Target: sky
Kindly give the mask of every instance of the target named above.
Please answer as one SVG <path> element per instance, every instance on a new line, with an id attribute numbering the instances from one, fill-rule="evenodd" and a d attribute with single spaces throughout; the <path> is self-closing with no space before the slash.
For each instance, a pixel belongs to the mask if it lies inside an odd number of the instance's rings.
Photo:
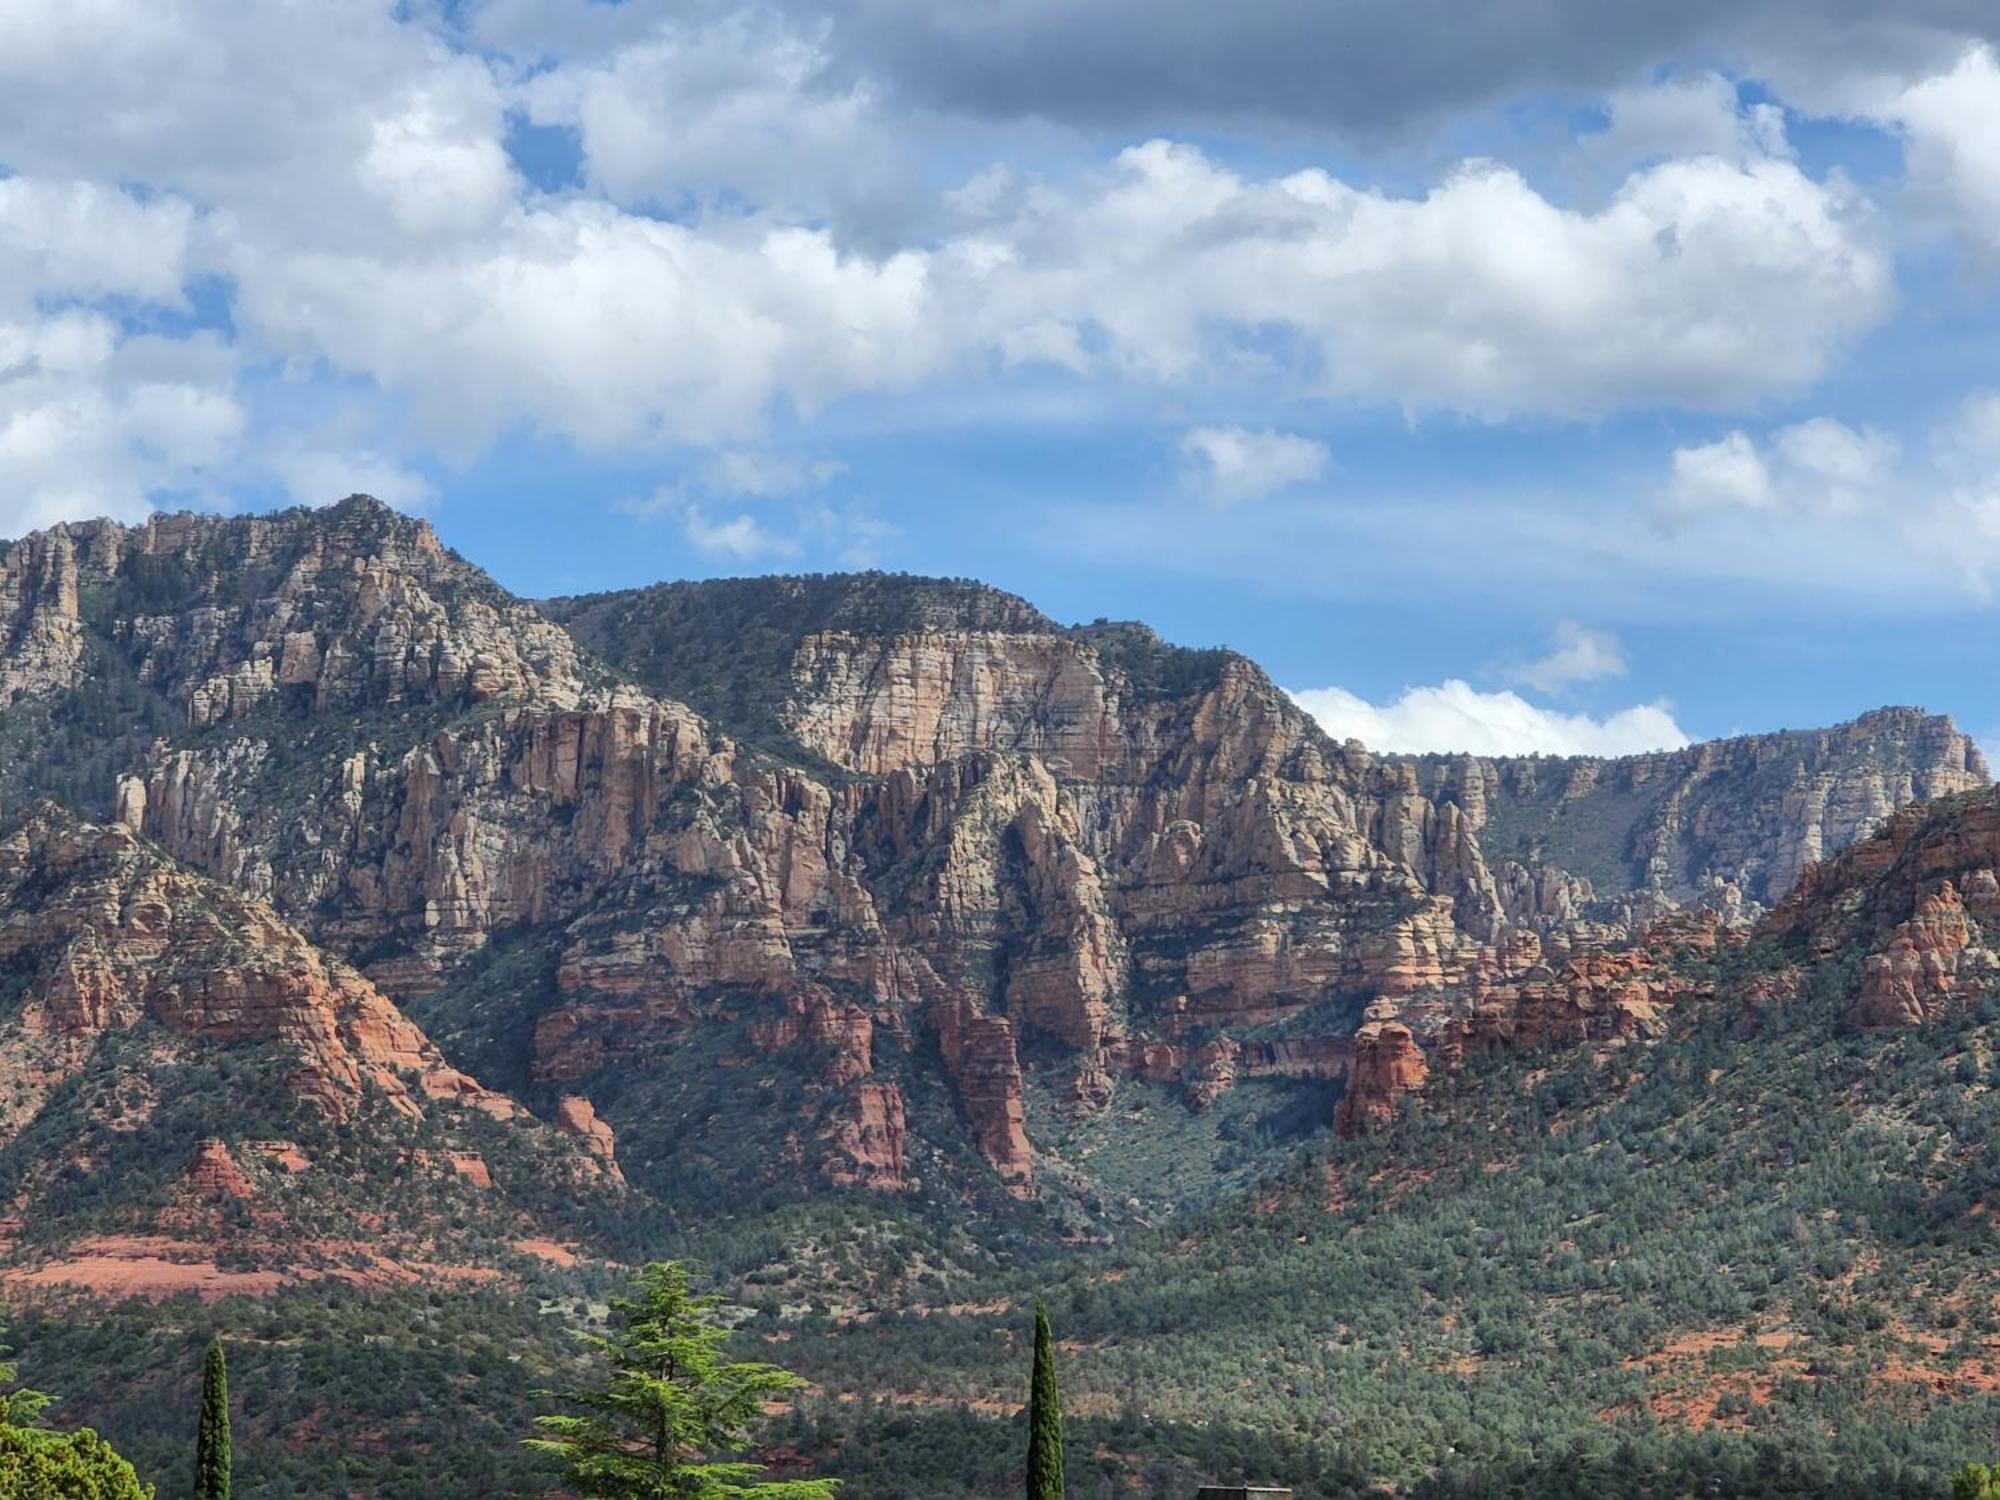
<path id="1" fill-rule="evenodd" d="M 0 536 L 87 517 L 324 504 L 361 490 L 418 515 L 517 593 L 540 597 L 689 577 L 874 567 L 987 579 L 1066 621 L 1142 618 L 1171 640 L 1247 651 L 1333 731 L 1383 749 L 1616 754 L 1734 733 L 1831 723 L 1888 702 L 1948 711 L 1989 746 L 2000 744 L 2000 676 L 1988 669 L 2000 564 L 2000 16 L 1989 0 L 1436 0 L 1037 0 L 708 3 L 704 0 L 6 0 L 0 7 Z"/>

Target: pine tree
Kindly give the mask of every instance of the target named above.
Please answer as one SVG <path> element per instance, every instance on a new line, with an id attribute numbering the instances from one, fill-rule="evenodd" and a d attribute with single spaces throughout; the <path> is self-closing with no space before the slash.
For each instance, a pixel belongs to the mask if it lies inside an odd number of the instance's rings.
<path id="1" fill-rule="evenodd" d="M 1029 1405 L 1029 1444 L 1026 1468 L 1026 1500 L 1063 1500 L 1064 1492 L 1062 1415 L 1055 1373 L 1050 1329 L 1045 1307 L 1038 1300 L 1035 1310 L 1034 1350 Z"/>
<path id="2" fill-rule="evenodd" d="M 218 1335 L 211 1343 L 205 1356 L 200 1414 L 196 1445 L 194 1500 L 230 1500 L 232 1461 L 226 1364 L 222 1343 Z"/>
<path id="3" fill-rule="evenodd" d="M 726 1360 L 727 1331 L 714 1314 L 720 1298 L 690 1294 L 688 1272 L 674 1263 L 653 1263 L 641 1270 L 634 1295 L 611 1303 L 622 1326 L 610 1336 L 590 1338 L 609 1370 L 603 1384 L 557 1396 L 578 1410 L 536 1419 L 545 1436 L 526 1443 L 561 1463 L 567 1486 L 589 1500 L 736 1500 L 830 1500 L 836 1483 L 826 1480 L 758 1482 L 762 1466 L 736 1457 L 750 1446 L 750 1427 L 763 1418 L 765 1398 L 801 1388 L 804 1380 L 772 1364 Z"/>

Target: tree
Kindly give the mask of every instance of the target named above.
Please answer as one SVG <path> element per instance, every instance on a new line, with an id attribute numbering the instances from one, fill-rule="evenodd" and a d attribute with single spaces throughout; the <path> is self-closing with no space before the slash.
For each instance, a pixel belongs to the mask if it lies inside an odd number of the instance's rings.
<path id="1" fill-rule="evenodd" d="M 0 1389 L 0 1427 L 30 1427 L 52 1399 L 40 1391 L 23 1388 L 14 1390 Z M 12 1351 L 0 1341 L 0 1387 L 12 1386 L 18 1377 L 17 1367 L 5 1357 Z M 4 1325 L 0 1325 L 0 1334 L 4 1334 Z"/>
<path id="2" fill-rule="evenodd" d="M 226 1365 L 222 1343 L 218 1334 L 212 1341 L 205 1356 L 200 1413 L 196 1444 L 194 1500 L 230 1500 L 232 1458 Z"/>
<path id="3" fill-rule="evenodd" d="M 152 1488 L 141 1484 L 132 1466 L 89 1428 L 66 1434 L 33 1425 L 50 1398 L 37 1390 L 0 1390 L 0 1495 L 9 1500 L 153 1500 Z M 0 1357 L 0 1388 L 12 1385 L 18 1374 L 12 1363 Z M 0 1356 L 8 1351 L 0 1344 Z"/>
<path id="4" fill-rule="evenodd" d="M 763 1466 L 737 1457 L 749 1447 L 751 1425 L 763 1419 L 765 1399 L 804 1387 L 804 1380 L 770 1363 L 728 1361 L 724 1353 L 728 1333 L 715 1314 L 721 1298 L 691 1295 L 688 1273 L 675 1263 L 652 1263 L 640 1272 L 633 1297 L 616 1299 L 611 1304 L 621 1326 L 610 1336 L 589 1338 L 608 1370 L 602 1384 L 554 1396 L 579 1410 L 536 1419 L 545 1436 L 526 1443 L 562 1464 L 567 1484 L 589 1500 L 728 1500 L 830 1500 L 836 1483 L 824 1479 L 760 1482 Z"/>
<path id="5" fill-rule="evenodd" d="M 131 1465 L 91 1429 L 68 1432 L 0 1425 L 0 1494 L 11 1500 L 153 1500 L 153 1487 L 141 1484 Z"/>
<path id="6" fill-rule="evenodd" d="M 1064 1492 L 1062 1414 L 1054 1367 L 1051 1334 L 1045 1307 L 1039 1300 L 1035 1309 L 1034 1349 L 1029 1404 L 1029 1443 L 1026 1468 L 1026 1500 L 1063 1500 Z"/>
<path id="7" fill-rule="evenodd" d="M 1951 1477 L 1951 1500 L 2000 1500 L 2000 1465 L 1990 1466 L 1970 1462 Z"/>

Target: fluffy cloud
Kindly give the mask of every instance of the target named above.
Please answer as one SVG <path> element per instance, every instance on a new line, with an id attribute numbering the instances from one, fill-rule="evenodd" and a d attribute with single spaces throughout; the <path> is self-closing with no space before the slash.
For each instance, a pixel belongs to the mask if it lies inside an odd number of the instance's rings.
<path id="1" fill-rule="evenodd" d="M 1505 166 L 1470 162 L 1419 197 L 1395 197 L 1312 170 L 1262 180 L 1234 173 L 1193 147 L 1157 141 L 1125 151 L 1104 174 L 1056 183 L 983 173 L 898 239 L 846 233 L 839 203 L 871 194 L 876 165 L 899 158 L 911 120 L 887 113 L 857 42 L 883 12 L 831 19 L 756 9 L 687 12 L 640 2 L 600 16 L 533 0 L 475 10 L 467 33 L 446 11 L 367 2 L 215 12 L 190 0 L 26 0 L 0 14 L 0 162 L 97 199 L 72 216 L 154 215 L 108 234 L 77 265 L 130 279 L 126 253 L 143 242 L 181 248 L 140 294 L 164 300 L 194 271 L 226 275 L 245 353 L 366 380 L 413 403 L 432 442 L 463 455 L 520 426 L 601 448 L 748 437 L 778 408 L 809 414 L 841 397 L 1024 362 L 1188 386 L 1280 337 L 1321 392 L 1498 418 L 1655 405 L 1727 406 L 1810 381 L 1886 307 L 1890 270 L 1865 207 L 1849 188 L 1748 145 L 1649 165 L 1593 210 L 1560 206 Z M 534 192 L 505 150 L 511 111 L 578 133 L 588 185 L 580 192 Z M 1635 94 L 1614 108 L 1613 134 L 1700 142 Z M 1245 437 L 1235 471 L 1210 458 L 1219 493 L 1261 484 Z M 1306 449 L 1265 445 L 1272 485 L 1304 472 Z M 58 262 L 46 255 L 16 278 L 60 285 Z M 20 214 L 57 225 L 65 206 L 43 195 Z M 154 190 L 142 206 L 99 184 L 127 180 Z"/>
<path id="2" fill-rule="evenodd" d="M 230 457 L 244 430 L 244 415 L 231 393 L 226 359 L 210 343 L 179 347 L 155 338 L 124 339 L 112 319 L 78 310 L 32 321 L 0 321 L 0 531 L 9 536 L 64 520 L 103 515 L 128 521 L 145 515 L 157 491 L 195 488 Z"/>
<path id="3" fill-rule="evenodd" d="M 1200 427 L 1187 432 L 1180 443 L 1181 450 L 1194 467 L 1196 481 L 1212 498 L 1224 504 L 1257 498 L 1322 477 L 1331 456 L 1324 444 L 1290 433 L 1234 427 Z"/>
<path id="4" fill-rule="evenodd" d="M 809 550 L 844 567 L 878 567 L 900 531 L 855 503 L 838 501 L 825 492 L 845 471 L 844 465 L 821 457 L 755 448 L 724 448 L 701 460 L 681 481 L 663 486 L 647 497 L 618 503 L 615 510 L 647 523 L 672 523 L 695 554 L 708 563 L 755 564 L 794 558 Z M 743 501 L 763 501 L 756 514 L 736 507 Z"/>
<path id="5" fill-rule="evenodd" d="M 845 464 L 823 456 L 740 447 L 717 450 L 701 465 L 700 486 L 711 494 L 757 497 L 785 496 L 822 488 L 845 472 Z"/>
<path id="6" fill-rule="evenodd" d="M 1880 433 L 1855 429 L 1830 418 L 1817 418 L 1778 429 L 1763 447 L 1739 429 L 1712 443 L 1679 448 L 1672 454 L 1672 478 L 1660 500 L 1669 518 L 1686 519 L 1719 512 L 1851 514 L 1881 502 L 1889 493 L 1896 471 L 1897 445 Z"/>
<path id="7" fill-rule="evenodd" d="M 1906 137 L 1907 168 L 1912 191 L 1927 199 L 1988 255 L 2000 254 L 2000 64 L 1990 46 L 1969 49 L 1953 69 L 1905 88 L 1877 109 L 1880 115 L 1900 126 Z"/>
<path id="8" fill-rule="evenodd" d="M 715 441 L 753 433 L 775 401 L 808 413 L 840 395 L 899 389 L 990 354 L 1096 363 L 1135 378 L 1181 383 L 1229 357 L 1233 344 L 1287 329 L 1320 364 L 1324 390 L 1499 417 L 1539 412 L 1578 416 L 1629 404 L 1727 405 L 1812 378 L 1885 306 L 1889 273 L 1864 212 L 1839 183 L 1815 183 L 1787 161 L 1667 163 L 1636 175 L 1596 214 L 1558 208 L 1508 169 L 1473 163 L 1422 199 L 1396 199 L 1310 171 L 1272 181 L 1243 180 L 1192 148 L 1157 142 L 1123 153 L 1115 173 L 1093 192 L 1019 194 L 937 245 L 875 256 L 845 250 L 828 229 L 655 221 L 588 198 L 514 207 L 485 234 L 405 254 L 398 239 L 350 253 L 318 249 L 235 256 L 240 322 L 270 345 L 409 393 L 439 439 L 472 447 L 521 422 L 603 447 L 653 439 Z"/>
<path id="9" fill-rule="evenodd" d="M 299 505 L 327 505 L 354 493 L 368 494 L 404 512 L 420 512 L 429 508 L 438 496 L 433 482 L 390 456 L 374 449 L 291 443 L 278 449 L 269 462 L 291 499 Z"/>
<path id="10" fill-rule="evenodd" d="M 1887 309 L 1891 271 L 1864 204 L 1838 180 L 1813 181 L 1789 161 L 1704 158 L 1669 162 L 1636 173 L 1595 213 L 1559 208 L 1509 168 L 1472 161 L 1420 199 L 1358 189 L 1316 169 L 1265 181 L 1245 180 L 1189 146 L 1157 141 L 1122 152 L 1116 175 L 1093 196 L 1042 196 L 984 234 L 961 241 L 935 270 L 977 286 L 982 307 L 1018 326 L 1050 321 L 1088 328 L 1123 369 L 1160 380 L 1188 378 L 1230 333 L 1287 329 L 1320 358 L 1323 390 L 1500 418 L 1526 413 L 1582 415 L 1628 405 L 1726 406 L 1809 380 Z"/>
<path id="11" fill-rule="evenodd" d="M 1628 668 L 1618 639 L 1606 632 L 1589 629 L 1571 621 L 1563 621 L 1553 628 L 1549 652 L 1511 673 L 1512 680 L 1550 693 L 1572 685 L 1623 676 Z"/>
<path id="12" fill-rule="evenodd" d="M 787 539 L 774 535 L 756 518 L 743 513 L 723 520 L 711 520 L 698 505 L 687 503 L 680 507 L 681 532 L 695 551 L 709 558 L 721 558 L 737 562 L 755 561 L 773 555 L 789 555 L 796 549 Z"/>
<path id="13" fill-rule="evenodd" d="M 1743 107 L 1735 83 L 1719 74 L 1708 72 L 1670 78 L 1662 82 L 1613 92 L 1607 101 L 1607 128 L 1582 140 L 1586 153 L 1616 167 L 1680 157 L 1716 156 L 1735 160 L 1790 156 L 1781 107 L 1766 102 Z"/>
<path id="14" fill-rule="evenodd" d="M 171 198 L 143 201 L 122 190 L 86 182 L 16 177 L 0 181 L 0 306 L 32 307 L 38 299 L 126 297 L 168 306 L 181 303 L 195 214 L 187 203 Z"/>
<path id="15" fill-rule="evenodd" d="M 1484 692 L 1453 678 L 1435 686 L 1410 688 L 1392 702 L 1377 705 L 1338 687 L 1293 692 L 1291 696 L 1336 740 L 1357 739 L 1374 750 L 1409 753 L 1466 753 L 1484 755 L 1620 755 L 1680 747 L 1690 742 L 1663 702 L 1629 707 L 1601 719 L 1540 708 L 1510 691 Z"/>
<path id="16" fill-rule="evenodd" d="M 509 425 L 523 424 L 599 447 L 663 440 L 713 441 L 754 433 L 774 399 L 808 411 L 839 394 L 908 384 L 937 364 L 922 257 L 902 254 L 882 261 L 844 255 L 824 230 L 780 229 L 731 235 L 630 215 L 602 203 L 574 201 L 515 213 L 499 233 L 416 261 L 372 255 L 300 254 L 245 272 L 237 303 L 244 323 L 276 347 L 303 359 L 318 357 L 409 395 L 432 431 L 446 442 L 475 448 Z"/>
<path id="17" fill-rule="evenodd" d="M 525 106 L 535 123 L 576 129 L 589 182 L 619 202 L 702 203 L 820 214 L 888 190 L 903 176 L 897 130 L 875 110 L 873 91 L 865 82 L 832 77 L 824 25 L 804 29 L 787 26 L 772 12 L 757 10 L 692 19 L 656 17 L 647 31 L 600 55 L 561 60 L 532 77 L 524 89 Z"/>
<path id="18" fill-rule="evenodd" d="M 180 308 L 198 216 L 190 205 L 172 197 L 145 198 L 85 181 L 21 176 L 0 180 L 0 530 L 10 535 L 57 521 L 101 514 L 129 520 L 145 513 L 155 492 L 201 487 L 230 456 L 244 429 L 244 414 L 234 397 L 232 360 L 216 339 L 206 336 L 178 340 L 131 332 L 127 319 L 95 304 L 114 303 L 119 310 Z"/>

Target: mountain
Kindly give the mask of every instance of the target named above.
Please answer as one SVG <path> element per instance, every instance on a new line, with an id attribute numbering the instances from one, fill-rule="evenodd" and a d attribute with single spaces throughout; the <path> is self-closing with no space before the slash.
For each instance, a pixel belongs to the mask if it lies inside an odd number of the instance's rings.
<path id="1" fill-rule="evenodd" d="M 867 574 L 694 583 L 536 604 L 513 597 L 415 521 L 359 496 L 323 510 L 59 526 L 0 548 L 0 1184 L 0 1286 L 57 1300 L 73 1289 L 260 1293 L 265 1311 L 174 1321 L 172 1341 L 234 1317 L 276 1332 L 246 1358 L 275 1394 L 249 1436 L 314 1494 L 316 1453 L 364 1466 L 366 1493 L 437 1493 L 423 1453 L 513 1431 L 565 1349 L 562 1317 L 589 1318 L 623 1259 L 692 1254 L 760 1309 L 751 1328 L 809 1364 L 830 1403 L 791 1437 L 867 1475 L 869 1427 L 838 1395 L 900 1390 L 913 1405 L 991 1400 L 997 1320 L 1043 1277 L 1084 1278 L 1071 1314 L 1107 1341 L 1128 1326 L 1187 1332 L 1154 1288 L 1204 1303 L 1182 1271 L 1188 1243 L 1251 1243 L 1274 1212 L 1308 1248 L 1242 1270 L 1275 1308 L 1349 1274 L 1333 1234 L 1382 1277 L 1411 1243 L 1432 1266 L 1491 1241 L 1475 1215 L 1526 1223 L 1541 1187 L 1625 1223 L 1618 1175 L 1567 1162 L 1558 1139 L 1614 1115 L 1652 1131 L 1638 1202 L 1666 1202 L 1703 1177 L 1702 1139 L 1733 1155 L 1731 1214 L 1773 1191 L 1785 1105 L 1897 1015 L 1978 1026 L 1991 862 L 1974 848 L 1947 894 L 1878 851 L 1990 800 L 1984 762 L 1949 720 L 1892 708 L 1828 731 L 1760 736 L 1617 761 L 1395 757 L 1332 742 L 1252 661 L 1180 648 L 1129 622 L 1067 627 L 983 584 Z M 1458 1387 L 1431 1372 L 1420 1441 L 1380 1404 L 1340 1470 L 1354 1479 L 1449 1472 Z M 288 1327 L 365 1345 L 401 1374 L 385 1389 L 338 1367 L 367 1428 L 344 1427 L 316 1398 Z M 1706 1116 L 1685 1070 L 1721 1045 L 1769 1131 Z M 171 1451 L 172 1384 L 135 1354 L 130 1452 Z M 1407 1280 L 1355 1318 L 1401 1318 L 1454 1360 L 1450 1299 L 1418 1297 Z M 1234 1396 L 1207 1374 L 1177 1380 L 1174 1410 L 1199 1398 L 1302 1435 L 1308 1407 Z M 88 1369 L 90 1344 L 57 1314 L 30 1313 L 22 1341 L 60 1371 Z M 1134 1402 L 1141 1365 L 1076 1350 L 1099 1416 Z M 491 1394 L 439 1418 L 440 1350 L 464 1346 Z M 314 1300 L 332 1279 L 424 1301 L 408 1319 Z M 1555 1313 L 1486 1279 L 1495 1330 Z M 1218 1302 L 1236 1356 L 1281 1330 Z M 1655 1296 L 1645 1334 L 1687 1322 L 1685 1277 Z M 526 1472 L 498 1459 L 467 1471 L 465 1494 L 504 1492 Z M 1904 1069 L 1891 1097 L 1854 1093 L 1855 1120 L 1912 1105 Z M 163 1314 L 127 1311 L 133 1349 L 161 1348 Z M 942 1448 L 991 1443 L 1003 1424 L 969 1415 Z M 1198 1437 L 1152 1431 L 1142 1447 L 1187 1463 Z M 1353 1350 L 1299 1386 L 1361 1378 Z M 1439 1209 L 1429 1181 L 1448 1181 L 1476 1218 Z M 1514 1230 L 1519 1243 L 1568 1267 L 1562 1244 Z M 935 1373 L 939 1339 L 980 1372 Z M 1221 1345 L 1171 1345 L 1209 1372 Z M 1361 1209 L 1316 1219 L 1328 1191 Z M 1619 1359 L 1658 1354 L 1628 1329 Z M 880 1322 L 877 1356 L 846 1335 Z M 1537 1430 L 1575 1436 L 1570 1409 Z"/>
<path id="2" fill-rule="evenodd" d="M 1641 762 L 1419 762 L 1334 744 L 1247 658 L 1168 647 L 1139 625 L 1057 626 L 1023 601 L 974 583 L 864 575 L 677 585 L 535 606 L 512 597 L 418 523 L 359 496 L 325 511 L 62 527 L 15 542 L 0 560 L 8 799 L 48 794 L 269 905 L 403 1006 L 464 1069 L 547 1118 L 587 1109 L 615 1136 L 634 1181 L 658 1196 L 839 1187 L 1038 1199 L 1082 1228 L 1214 1190 L 1254 1164 L 1244 1138 L 1379 1121 L 1420 1072 L 1495 1037 L 1568 1024 L 1508 1011 L 1572 958 L 1723 879 L 1757 899 L 1802 850 L 1836 844 L 1900 801 L 1984 780 L 1977 754 L 1948 722 L 1895 710 L 1822 735 L 1729 742 Z M 1165 1130 L 1176 1140 L 1172 1169 L 1135 1168 Z M 745 1132 L 777 1128 L 779 1150 L 749 1150 Z"/>

